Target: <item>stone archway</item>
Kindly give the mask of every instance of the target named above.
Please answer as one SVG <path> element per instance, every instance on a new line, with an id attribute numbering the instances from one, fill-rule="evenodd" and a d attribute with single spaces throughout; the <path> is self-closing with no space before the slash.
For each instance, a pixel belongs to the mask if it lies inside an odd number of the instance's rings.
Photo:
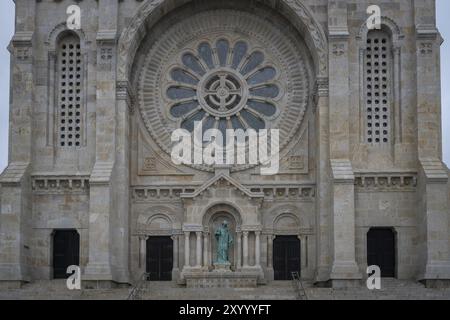
<path id="1" fill-rule="evenodd" d="M 150 27 L 157 23 L 165 14 L 181 6 L 193 1 L 194 0 L 180 2 L 161 0 L 154 0 L 152 1 L 147 1 L 139 7 L 137 13 L 131 20 L 129 26 L 125 28 L 120 37 L 118 47 L 119 50 L 117 64 L 117 79 L 119 83 L 127 83 L 138 50 L 141 42 L 145 37 Z M 327 77 L 328 69 L 328 64 L 327 60 L 328 48 L 325 32 L 307 6 L 301 0 L 279 0 L 271 2 L 270 7 L 280 13 L 292 23 L 292 24 L 304 38 L 313 57 L 315 68 L 316 77 L 319 78 Z"/>

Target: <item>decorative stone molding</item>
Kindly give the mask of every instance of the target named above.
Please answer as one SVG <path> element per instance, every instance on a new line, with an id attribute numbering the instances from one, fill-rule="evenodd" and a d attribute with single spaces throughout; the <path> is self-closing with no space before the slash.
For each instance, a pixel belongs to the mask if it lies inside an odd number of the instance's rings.
<path id="1" fill-rule="evenodd" d="M 90 182 L 91 186 L 94 185 L 106 185 L 110 183 L 111 182 L 111 178 L 114 166 L 114 163 L 110 162 L 97 162 L 95 165 L 90 178 Z"/>
<path id="2" fill-rule="evenodd" d="M 432 42 L 420 42 L 419 45 L 419 51 L 422 56 L 428 56 L 432 54 L 433 52 L 433 46 L 434 46 Z"/>
<path id="3" fill-rule="evenodd" d="M 382 16 L 381 19 L 381 23 L 382 27 L 387 27 L 392 35 L 393 37 L 394 46 L 400 45 L 399 41 L 404 39 L 406 37 L 405 36 L 398 24 L 392 19 L 386 16 Z M 356 38 L 359 42 L 365 43 L 367 38 L 367 32 L 368 34 L 369 30 L 367 27 L 367 23 L 368 22 L 364 21 L 359 30 L 358 34 Z"/>
<path id="4" fill-rule="evenodd" d="M 332 51 L 335 56 L 341 56 L 345 53 L 346 47 L 347 46 L 343 43 L 336 43 L 338 44 L 333 44 L 333 48 Z"/>
<path id="5" fill-rule="evenodd" d="M 362 173 L 356 174 L 355 183 L 356 191 L 359 192 L 412 192 L 416 191 L 417 183 L 417 173 Z"/>
<path id="6" fill-rule="evenodd" d="M 135 16 L 131 19 L 131 23 L 122 33 L 119 40 L 118 75 L 118 80 L 124 80 L 128 79 L 130 70 L 141 40 L 145 36 L 146 26 L 150 19 L 155 23 L 163 13 L 174 9 L 174 5 L 164 0 L 151 0 L 145 2 L 139 7 Z M 328 68 L 328 48 L 327 39 L 321 26 L 307 6 L 301 0 L 281 0 L 280 2 L 287 7 L 290 12 L 292 22 L 297 24 L 299 31 L 307 30 L 305 37 L 312 47 L 311 49 L 315 59 L 317 72 L 319 76 L 327 76 Z M 169 8 L 162 9 L 164 6 Z"/>
<path id="7" fill-rule="evenodd" d="M 208 181 L 194 192 L 192 193 L 187 193 L 180 195 L 184 199 L 194 199 L 199 196 L 213 186 L 218 187 L 230 187 L 242 193 L 242 196 L 246 196 L 250 199 L 264 199 L 264 195 L 260 192 L 255 192 L 250 190 L 233 178 L 224 174 L 219 174 Z"/>
<path id="8" fill-rule="evenodd" d="M 191 193 L 195 191 L 198 186 L 188 186 L 180 187 L 172 186 L 170 187 L 136 187 L 132 188 L 132 199 L 136 202 L 141 202 L 156 201 L 167 200 L 172 201 L 175 199 L 179 199 L 182 194 Z"/>
<path id="9" fill-rule="evenodd" d="M 314 185 L 294 186 L 283 186 L 279 186 L 267 187 L 252 187 L 249 189 L 253 192 L 260 192 L 264 194 L 266 201 L 283 200 L 290 200 L 311 201 L 315 198 L 316 194 L 316 190 Z"/>
<path id="10" fill-rule="evenodd" d="M 16 32 L 13 37 L 9 46 L 9 50 L 16 59 L 16 62 L 19 64 L 31 63 L 32 61 L 33 45 L 33 41 L 34 33 L 32 32 Z"/>
<path id="11" fill-rule="evenodd" d="M 19 185 L 22 180 L 26 174 L 27 171 L 29 167 L 29 163 L 21 163 L 15 162 L 17 163 L 10 163 L 0 176 L 0 184 L 3 185 Z"/>
<path id="12" fill-rule="evenodd" d="M 67 22 L 61 22 L 55 26 L 49 34 L 45 42 L 45 44 L 48 48 L 48 50 L 52 52 L 56 51 L 56 46 L 58 42 L 58 38 L 66 32 L 72 32 L 76 34 L 80 38 L 83 51 L 84 51 L 87 46 L 91 44 L 91 42 L 87 39 L 86 35 L 82 29 L 78 30 L 71 30 L 67 28 Z"/>
<path id="13" fill-rule="evenodd" d="M 280 128 L 280 150 L 284 150 L 297 134 L 303 122 L 305 113 L 311 103 L 312 89 L 312 67 L 307 58 L 308 50 L 304 43 L 281 33 L 272 25 L 268 25 L 258 16 L 241 11 L 224 9 L 197 13 L 193 16 L 183 18 L 160 35 L 151 50 L 139 51 L 139 64 L 133 68 L 138 71 L 138 105 L 141 116 L 148 132 L 161 149 L 170 155 L 171 135 L 173 130 L 180 127 L 193 132 L 195 121 L 203 121 L 204 127 L 215 127 L 267 129 Z M 233 172 L 247 169 L 255 165 L 234 165 L 231 170 Z M 204 165 L 192 165 L 196 169 L 213 172 L 213 167 Z"/>
<path id="14" fill-rule="evenodd" d="M 87 194 L 89 187 L 89 176 L 32 176 L 32 190 L 34 194 L 69 194 Z"/>
<path id="15" fill-rule="evenodd" d="M 204 229 L 202 225 L 190 224 L 183 224 L 182 231 L 185 232 L 198 232 L 200 233 L 204 231 Z"/>
<path id="16" fill-rule="evenodd" d="M 331 164 L 332 171 L 333 177 L 335 183 L 346 184 L 350 184 L 354 183 L 354 179 L 355 177 L 353 171 L 352 165 L 350 161 L 342 159 L 343 160 L 330 160 Z"/>
<path id="17" fill-rule="evenodd" d="M 127 81 L 118 81 L 116 84 L 116 99 L 119 101 L 126 101 L 127 104 L 129 108 L 130 114 L 134 113 L 135 99 L 135 93 L 133 88 L 129 82 Z"/>
<path id="18" fill-rule="evenodd" d="M 425 174 L 425 176 L 427 180 L 427 182 L 440 183 L 447 183 L 448 179 L 448 175 L 446 166 L 443 163 L 440 159 L 426 158 L 421 158 L 420 163 Z"/>

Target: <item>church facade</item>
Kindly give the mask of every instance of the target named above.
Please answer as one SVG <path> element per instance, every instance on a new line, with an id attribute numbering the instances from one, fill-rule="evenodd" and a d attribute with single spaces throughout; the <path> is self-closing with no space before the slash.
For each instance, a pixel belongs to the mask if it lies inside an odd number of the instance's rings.
<path id="1" fill-rule="evenodd" d="M 380 266 L 382 276 L 418 280 L 430 286 L 450 284 L 450 204 L 449 172 L 442 160 L 440 61 L 441 36 L 436 28 L 435 0 L 358 1 L 352 0 L 87 0 L 80 1 L 16 0 L 16 31 L 10 45 L 11 67 L 9 164 L 0 178 L 0 286 L 18 286 L 29 281 L 65 278 L 67 265 L 81 266 L 83 282 L 92 287 L 131 284 L 147 272 L 152 280 L 166 280 L 193 287 L 226 286 L 254 286 L 277 280 L 290 280 L 293 272 L 320 285 L 346 286 L 362 282 L 370 265 Z M 279 169 L 276 175 L 261 175 L 261 165 L 175 165 L 171 158 L 172 132 L 181 128 L 193 133 L 195 122 L 201 122 L 204 129 L 279 129 Z M 226 270 L 217 270 L 217 230 L 225 223 L 231 236 L 221 257 L 228 257 Z M 67 9 L 71 4 L 81 7 L 81 28 L 68 28 Z M 367 9 L 371 4 L 380 6 L 379 27 L 369 30 Z"/>

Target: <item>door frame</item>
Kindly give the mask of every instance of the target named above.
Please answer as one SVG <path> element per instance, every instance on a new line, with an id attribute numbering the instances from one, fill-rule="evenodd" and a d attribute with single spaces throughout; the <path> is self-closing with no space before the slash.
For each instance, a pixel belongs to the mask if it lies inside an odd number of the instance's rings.
<path id="1" fill-rule="evenodd" d="M 52 280 L 61 279 L 55 277 L 55 265 L 54 267 L 55 260 L 54 262 L 55 254 L 55 237 L 58 232 L 73 232 L 77 234 L 78 236 L 78 267 L 82 268 L 81 267 L 82 255 L 81 257 L 82 249 L 82 244 L 81 233 L 78 229 L 74 228 L 61 228 L 59 229 L 57 228 L 52 230 L 50 234 L 50 243 L 49 250 L 50 248 L 49 257 L 49 279 Z M 69 276 L 68 274 L 67 277 Z"/>
<path id="2" fill-rule="evenodd" d="M 170 253 L 171 264 L 170 271 L 170 280 L 149 280 L 151 279 L 151 275 L 148 276 L 148 281 L 165 281 L 169 282 L 174 280 L 173 275 L 173 264 L 174 260 L 173 253 L 173 249 L 175 244 L 173 239 L 172 236 L 158 235 L 154 235 L 152 236 L 148 236 L 145 242 L 145 262 L 144 266 L 143 266 L 146 273 L 150 272 L 149 271 L 149 264 L 148 262 L 149 256 L 148 252 L 149 248 L 148 246 L 149 242 L 153 239 L 166 239 L 171 243 L 172 249 Z"/>
<path id="3" fill-rule="evenodd" d="M 369 254 L 368 249 L 368 243 L 369 239 L 368 235 L 371 230 L 390 230 L 392 233 L 394 237 L 394 278 L 398 278 L 398 271 L 399 267 L 398 260 L 399 255 L 398 254 L 398 240 L 399 238 L 398 233 L 395 227 L 384 227 L 380 226 L 382 227 L 372 227 L 368 228 L 366 233 L 365 234 L 366 240 L 365 247 L 366 253 L 365 258 L 366 256 L 365 263 L 369 267 L 368 258 Z"/>
<path id="4" fill-rule="evenodd" d="M 289 280 L 275 280 L 275 243 L 277 239 L 282 238 L 290 238 L 294 239 L 295 238 L 299 245 L 298 256 L 299 254 L 299 269 L 298 271 L 301 278 L 302 276 L 302 272 L 304 271 L 302 267 L 302 254 L 303 256 L 302 241 L 298 234 L 275 234 L 274 236 L 275 238 L 273 239 L 272 258 L 271 256 L 272 261 L 273 273 L 273 277 L 275 281 L 290 281 L 291 279 L 291 275 L 288 275 Z"/>

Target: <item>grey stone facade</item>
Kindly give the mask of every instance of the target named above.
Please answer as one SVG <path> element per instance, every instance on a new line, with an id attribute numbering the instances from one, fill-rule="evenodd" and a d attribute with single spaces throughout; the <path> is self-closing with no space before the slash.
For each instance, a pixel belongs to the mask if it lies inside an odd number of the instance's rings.
<path id="1" fill-rule="evenodd" d="M 248 277 L 244 281 L 271 282 L 274 277 L 272 258 L 274 237 L 286 235 L 299 237 L 303 278 L 337 286 L 364 279 L 367 265 L 367 233 L 372 227 L 391 227 L 396 233 L 396 278 L 421 280 L 430 285 L 450 281 L 450 191 L 449 172 L 442 160 L 440 81 L 440 47 L 442 40 L 435 23 L 435 0 L 358 1 L 354 0 L 193 1 L 189 0 L 114 0 L 52 1 L 16 0 L 16 32 L 11 42 L 11 82 L 9 164 L 0 179 L 0 285 L 16 286 L 28 281 L 52 278 L 52 235 L 55 230 L 76 229 L 80 236 L 80 261 L 84 280 L 99 285 L 131 283 L 145 272 L 145 240 L 153 236 L 170 236 L 173 240 L 173 281 L 207 281 L 213 258 L 213 225 L 224 216 L 231 221 L 236 240 L 232 255 L 233 270 Z M 276 72 L 277 94 L 272 99 L 278 113 L 270 121 L 282 134 L 281 167 L 278 176 L 261 176 L 257 167 L 234 167 L 174 166 L 168 152 L 171 130 L 180 125 L 180 120 L 166 115 L 169 102 L 162 92 L 172 85 L 167 70 L 181 63 L 184 50 L 194 50 L 200 41 L 213 43 L 222 36 L 232 43 L 243 38 L 251 49 L 264 51 L 266 64 Z M 64 111 L 61 43 L 69 36 L 79 40 L 79 58 L 73 63 L 79 76 L 76 111 Z M 389 42 L 384 59 L 386 80 L 372 76 L 379 59 L 367 53 L 369 40 L 366 24 L 366 8 L 373 4 L 381 5 L 383 34 Z M 65 25 L 67 6 L 76 3 L 82 8 L 82 29 L 71 33 Z M 76 121 L 74 139 L 66 137 L 73 128 L 63 121 Z"/>

